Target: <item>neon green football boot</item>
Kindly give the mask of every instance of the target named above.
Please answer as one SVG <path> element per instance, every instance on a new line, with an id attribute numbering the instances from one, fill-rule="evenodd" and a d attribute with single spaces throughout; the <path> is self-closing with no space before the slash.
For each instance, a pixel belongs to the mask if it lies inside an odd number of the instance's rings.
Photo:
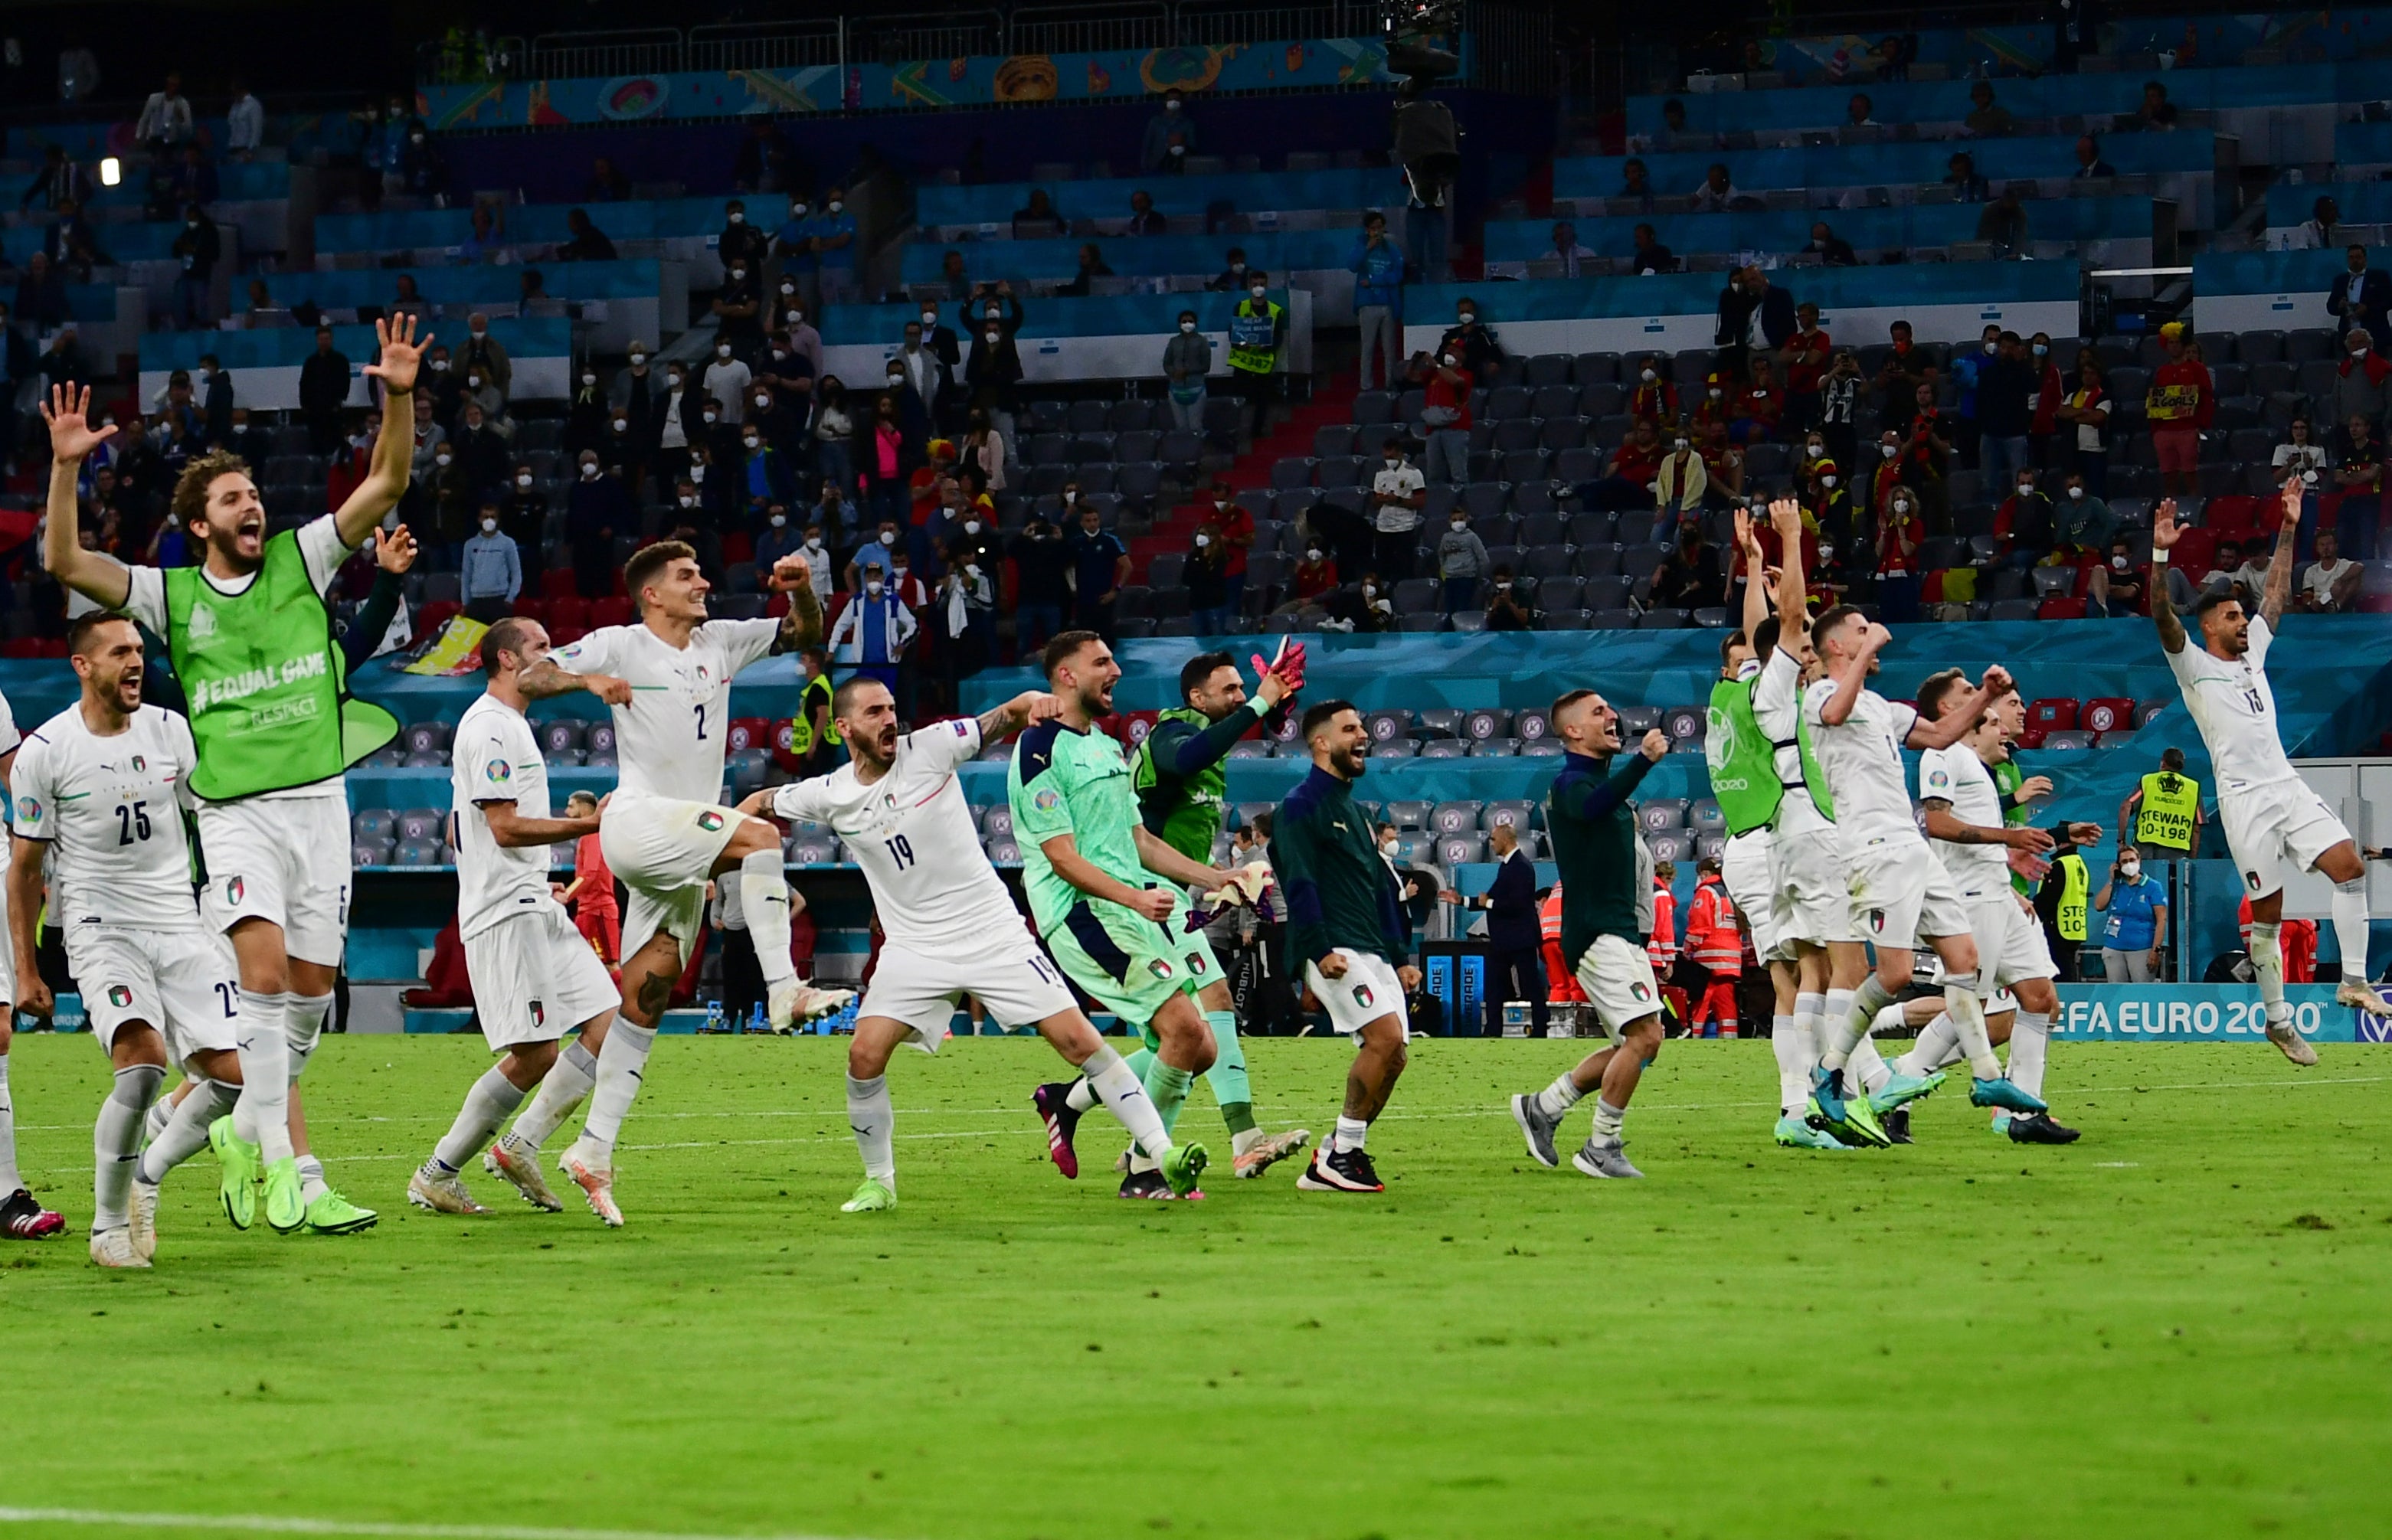
<path id="1" fill-rule="evenodd" d="M 305 1205 L 305 1225 L 309 1234 L 336 1236 L 363 1232 L 378 1223 L 378 1211 L 355 1205 L 335 1190 L 328 1187 Z"/>
<path id="2" fill-rule="evenodd" d="M 256 1187 L 259 1177 L 259 1149 L 256 1144 L 240 1139 L 234 1132 L 231 1116 L 226 1115 L 210 1125 L 209 1142 L 220 1164 L 220 1199 L 228 1222 L 238 1230 L 249 1230 L 255 1219 Z"/>
<path id="3" fill-rule="evenodd" d="M 848 1201 L 841 1205 L 842 1212 L 863 1212 L 892 1210 L 898 1206 L 897 1196 L 890 1187 L 877 1179 L 867 1176 Z"/>
<path id="4" fill-rule="evenodd" d="M 301 1195 L 301 1183 L 295 1157 L 286 1157 L 266 1165 L 263 1179 L 265 1216 L 269 1225 L 279 1233 L 288 1235 L 301 1228 L 306 1220 L 306 1206 Z"/>

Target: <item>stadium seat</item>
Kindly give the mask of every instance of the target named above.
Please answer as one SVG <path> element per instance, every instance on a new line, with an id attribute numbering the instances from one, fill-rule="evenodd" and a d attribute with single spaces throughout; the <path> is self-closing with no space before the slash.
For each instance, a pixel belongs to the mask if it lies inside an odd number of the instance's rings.
<path id="1" fill-rule="evenodd" d="M 1482 830 L 1490 830 L 1499 825 L 1510 825 L 1522 832 L 1529 830 L 1535 824 L 1537 803 L 1528 799 L 1497 799 L 1486 802 L 1481 818 Z"/>
<path id="2" fill-rule="evenodd" d="M 1648 834 L 1684 827 L 1688 805 L 1684 798 L 1649 798 L 1639 805 L 1638 817 L 1640 826 Z"/>
<path id="3" fill-rule="evenodd" d="M 1459 800 L 1439 803 L 1433 809 L 1428 826 L 1442 836 L 1478 829 L 1483 804 L 1475 800 Z"/>
<path id="4" fill-rule="evenodd" d="M 2135 703 L 2128 698 L 2104 697 L 2086 701 L 2079 716 L 2080 722 L 2086 730 L 2103 734 L 2132 730 L 2134 726 Z"/>
<path id="5" fill-rule="evenodd" d="M 1463 714 L 1461 725 L 1461 734 L 1471 741 L 1479 741 L 1507 735 L 1511 722 L 1511 714 L 1498 709 L 1476 709 Z"/>
<path id="6" fill-rule="evenodd" d="M 2034 700 L 2027 705 L 2025 716 L 2027 724 L 2048 732 L 2074 729 L 2078 725 L 2080 707 L 2076 699 L 2053 697 Z"/>
<path id="7" fill-rule="evenodd" d="M 1715 798 L 1704 797 L 1693 801 L 1687 809 L 1687 824 L 1699 835 L 1720 833 L 1726 829 L 1725 817 Z"/>
<path id="8" fill-rule="evenodd" d="M 451 724 L 440 721 L 427 721 L 410 724 L 402 731 L 399 741 L 410 753 L 422 753 L 448 748 L 451 743 L 453 728 Z"/>
<path id="9" fill-rule="evenodd" d="M 2053 597 L 2044 601 L 2036 612 L 2037 618 L 2050 620 L 2085 618 L 2086 602 L 2079 598 Z"/>
<path id="10" fill-rule="evenodd" d="M 1383 811 L 1384 820 L 1401 832 L 1425 829 L 1436 806 L 1431 802 L 1416 800 L 1397 800 L 1386 803 Z"/>
<path id="11" fill-rule="evenodd" d="M 1648 833 L 1646 840 L 1648 848 L 1655 861 L 1682 863 L 1688 860 L 1692 850 L 1692 838 L 1684 832 Z"/>
<path id="12" fill-rule="evenodd" d="M 1447 836 L 1437 840 L 1436 847 L 1439 862 L 1448 868 L 1484 861 L 1486 857 L 1486 839 L 1474 833 L 1467 835 Z"/>
<path id="13" fill-rule="evenodd" d="M 1516 713 L 1512 719 L 1512 730 L 1525 743 L 1531 743 L 1547 738 L 1550 734 L 1550 722 L 1546 712 L 1540 709 L 1532 709 Z"/>
<path id="14" fill-rule="evenodd" d="M 1411 714 L 1405 709 L 1372 711 L 1364 718 L 1366 728 L 1374 745 L 1384 745 L 1408 740 L 1411 730 Z"/>
<path id="15" fill-rule="evenodd" d="M 2060 751 L 2087 749 L 2093 745 L 2093 734 L 2077 731 L 2051 731 L 2045 736 L 2040 746 L 2047 751 Z"/>

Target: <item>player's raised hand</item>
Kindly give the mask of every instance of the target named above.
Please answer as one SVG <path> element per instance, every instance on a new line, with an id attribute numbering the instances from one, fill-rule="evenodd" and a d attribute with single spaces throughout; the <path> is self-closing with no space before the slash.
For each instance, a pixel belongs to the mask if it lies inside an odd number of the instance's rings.
<path id="1" fill-rule="evenodd" d="M 2178 508 L 2174 498 L 2162 499 L 2153 511 L 2153 524 L 2152 533 L 2152 545 L 2157 550 L 2168 550 L 2174 547 L 2183 533 L 2178 523 Z"/>
<path id="2" fill-rule="evenodd" d="M 2053 790 L 2053 783 L 2050 778 L 2045 775 L 2036 775 L 2026 778 L 2018 788 L 2016 796 L 2019 800 L 2030 800 L 2037 797 L 2049 796 Z"/>
<path id="3" fill-rule="evenodd" d="M 2302 515 L 2306 490 L 2306 485 L 2302 477 L 2287 475 L 2280 499 L 2283 525 L 2287 527 L 2296 526 Z"/>
<path id="4" fill-rule="evenodd" d="M 1639 751 L 1651 761 L 1658 763 L 1670 752 L 1670 741 L 1666 733 L 1657 728 L 1646 731 L 1639 746 Z"/>
<path id="5" fill-rule="evenodd" d="M 428 331 L 419 340 L 416 335 L 417 318 L 413 313 L 403 313 L 394 320 L 378 318 L 375 324 L 379 356 L 377 362 L 363 367 L 362 375 L 382 380 L 387 390 L 404 392 L 413 389 L 423 354 L 434 339 Z"/>
<path id="6" fill-rule="evenodd" d="M 1748 507 L 1737 506 L 1733 511 L 1734 541 L 1738 550 L 1749 556 L 1758 556 L 1759 549 Z"/>
<path id="7" fill-rule="evenodd" d="M 1990 697 L 1997 697 L 2007 692 L 2015 686 L 2015 679 L 2002 665 L 1995 664 L 1986 668 L 1981 686 Z"/>
<path id="8" fill-rule="evenodd" d="M 1150 887 L 1140 889 L 1129 906 L 1136 912 L 1159 925 L 1167 922 L 1176 906 L 1176 901 L 1172 892 L 1164 888 Z"/>
<path id="9" fill-rule="evenodd" d="M 1769 511 L 1772 526 L 1783 540 L 1790 541 L 1800 537 L 1801 509 L 1800 502 L 1792 498 L 1782 498 L 1770 502 Z"/>
<path id="10" fill-rule="evenodd" d="M 42 405 L 43 415 L 49 426 L 54 459 L 78 464 L 93 450 L 117 434 L 113 424 L 95 430 L 88 426 L 89 387 L 53 386 L 48 400 Z"/>
<path id="11" fill-rule="evenodd" d="M 811 565 L 802 554 L 792 552 L 782 556 L 775 561 L 768 579 L 768 587 L 774 591 L 790 592 L 811 584 Z"/>
<path id="12" fill-rule="evenodd" d="M 379 532 L 373 552 L 375 563 L 382 570 L 396 575 L 403 575 L 411 568 L 419 553 L 418 544 L 410 529 L 403 523 L 390 529 Z"/>

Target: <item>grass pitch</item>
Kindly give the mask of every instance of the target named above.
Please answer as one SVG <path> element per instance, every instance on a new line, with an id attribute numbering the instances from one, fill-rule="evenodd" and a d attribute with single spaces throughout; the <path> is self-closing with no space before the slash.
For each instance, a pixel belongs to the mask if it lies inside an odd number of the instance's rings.
<path id="1" fill-rule="evenodd" d="M 2392 1329 L 2381 1311 L 2392 1247 L 2384 1053 L 2331 1046 L 2305 1076 L 2259 1047 L 2057 1045 L 2054 1106 L 2087 1137 L 2066 1150 L 2012 1147 L 1948 1089 L 1918 1108 L 1915 1148 L 1828 1157 L 1770 1146 L 1774 1067 L 1765 1044 L 1670 1044 L 1627 1127 L 1645 1183 L 1598 1183 L 1527 1161 L 1502 1097 L 1546 1082 L 1581 1044 L 1427 1042 L 1371 1143 L 1391 1191 L 1377 1200 L 1297 1193 L 1286 1167 L 1252 1184 L 1217 1173 L 1203 1205 L 1123 1204 L 1111 1195 L 1114 1127 L 1099 1112 L 1083 1125 L 1084 1179 L 1057 1178 L 1025 1095 L 1058 1062 L 1036 1042 L 972 1040 L 894 1066 L 903 1208 L 880 1216 L 835 1212 L 858 1178 L 834 1042 L 664 1039 L 619 1155 L 627 1230 L 604 1233 L 581 1207 L 538 1215 L 475 1169 L 468 1181 L 497 1212 L 467 1222 L 410 1210 L 402 1188 L 486 1058 L 476 1040 L 329 1039 L 309 1070 L 307 1095 L 336 1184 L 384 1214 L 374 1233 L 334 1241 L 229 1231 L 205 1154 L 168 1182 L 155 1272 L 104 1275 L 86 1262 L 90 1132 L 106 1069 L 88 1038 L 22 1037 L 11 1061 L 24 1166 L 77 1234 L 0 1249 L 1 1504 L 116 1512 L 909 1540 L 1143 1537 L 1770 1536 L 2362 1535 L 2392 1531 Z M 1248 1047 L 1268 1125 L 1330 1126 L 1350 1052 L 1341 1042 L 1259 1041 Z M 1200 1086 L 1181 1127 L 1228 1155 L 1209 1094 Z M 129 1533 L 21 1521 L 0 1534 Z"/>

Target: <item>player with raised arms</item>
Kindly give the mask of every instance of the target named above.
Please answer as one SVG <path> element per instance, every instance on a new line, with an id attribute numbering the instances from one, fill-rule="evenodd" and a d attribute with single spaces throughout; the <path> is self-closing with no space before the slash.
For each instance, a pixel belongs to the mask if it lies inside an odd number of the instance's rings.
<path id="1" fill-rule="evenodd" d="M 1030 932 L 982 849 L 957 771 L 988 744 L 1055 716 L 1055 697 L 1031 691 L 973 719 L 956 718 L 901 734 L 892 693 L 878 679 L 858 674 L 837 690 L 832 710 L 852 761 L 830 774 L 753 794 L 740 807 L 744 813 L 828 823 L 865 874 L 884 940 L 848 1051 L 847 1106 L 865 1175 L 843 1211 L 880 1210 L 897 1207 L 892 1107 L 885 1072 L 903 1042 L 936 1053 L 960 998 L 968 992 L 1008 1028 L 1033 1024 L 1066 1061 L 1077 1067 L 1141 1147 L 1157 1153 L 1166 1170 L 1181 1161 L 1135 1070 L 1101 1037 L 1076 1004 L 1060 969 Z"/>
<path id="2" fill-rule="evenodd" d="M 787 597 L 790 607 L 780 619 L 713 620 L 708 617 L 708 585 L 689 545 L 667 540 L 643 547 L 627 563 L 624 581 L 639 611 L 636 624 L 602 628 L 520 668 L 514 687 L 528 701 L 585 690 L 613 708 L 619 781 L 599 825 L 603 855 L 631 895 L 624 919 L 621 1010 L 602 1044 L 583 1132 L 558 1159 L 604 1224 L 624 1223 L 613 1191 L 615 1139 L 639 1089 L 656 1030 L 703 923 L 708 880 L 734 873 L 766 985 L 768 1018 L 778 1030 L 835 1010 L 853 997 L 850 991 L 815 990 L 799 979 L 790 954 L 790 905 L 779 833 L 773 824 L 721 804 L 733 679 L 753 661 L 820 642 L 823 618 L 803 555 L 785 554 L 774 564 L 768 585 Z"/>
<path id="3" fill-rule="evenodd" d="M 239 968 L 240 1060 L 244 1090 L 229 1119 L 210 1132 L 221 1167 L 220 1198 L 236 1228 L 252 1224 L 260 1199 L 273 1229 L 334 1234 L 365 1229 L 377 1219 L 331 1188 L 297 1119 L 293 1091 L 328 1017 L 345 942 L 352 874 L 344 770 L 394 739 L 398 726 L 386 710 L 348 697 L 344 653 L 333 638 L 327 593 L 340 567 L 398 502 L 409 484 L 415 436 L 415 381 L 429 335 L 417 339 L 413 316 L 376 323 L 378 359 L 361 371 L 382 384 L 385 407 L 367 472 L 337 511 L 268 537 L 263 499 L 242 459 L 219 450 L 188 463 L 171 496 L 172 515 L 202 550 L 201 564 L 167 570 L 126 564 L 78 543 L 77 472 L 84 459 L 116 431 L 87 426 L 89 392 L 55 387 L 45 407 L 54 454 L 43 556 L 52 576 L 106 609 L 123 613 L 162 638 L 186 702 L 198 759 L 188 778 L 210 884 L 202 910 L 228 934 Z"/>
<path id="4" fill-rule="evenodd" d="M 2353 838 L 2319 795 L 2303 781 L 2284 752 L 2265 661 L 2290 590 L 2296 532 L 2305 484 L 2294 475 L 2286 479 L 2280 510 L 2281 521 L 2256 616 L 2246 615 L 2231 589 L 2205 592 L 2195 608 L 2197 645 L 2166 597 L 2164 571 L 2152 583 L 2152 612 L 2160 641 L 2217 775 L 2219 817 L 2253 911 L 2249 952 L 2262 996 L 2267 1038 L 2296 1066 L 2315 1065 L 2316 1051 L 2298 1034 L 2285 995 L 2279 937 L 2284 883 L 2296 872 L 2314 870 L 2333 884 L 2332 923 L 2344 962 L 2335 1002 L 2381 1019 L 2392 1011 L 2367 981 L 2367 950 L 2371 921 L 2361 857 Z M 2163 569 L 2181 535 L 2172 498 L 2154 510 L 2152 562 Z"/>

